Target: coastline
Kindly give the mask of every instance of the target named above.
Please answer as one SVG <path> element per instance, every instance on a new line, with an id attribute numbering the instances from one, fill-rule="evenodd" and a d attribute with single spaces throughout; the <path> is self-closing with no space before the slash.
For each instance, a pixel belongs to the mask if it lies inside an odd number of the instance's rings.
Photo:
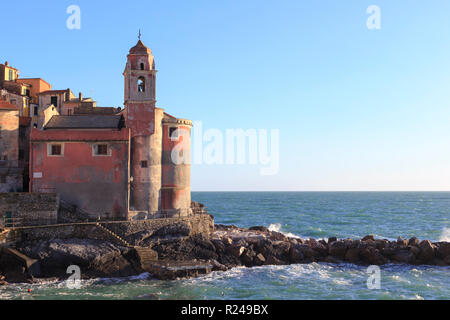
<path id="1" fill-rule="evenodd" d="M 194 277 L 214 271 L 224 271 L 241 266 L 250 267 L 270 265 L 306 264 L 315 262 L 340 263 L 349 263 L 357 265 L 382 265 L 390 264 L 450 266 L 450 242 L 432 242 L 415 238 L 392 241 L 385 239 L 376 239 L 371 235 L 358 239 L 338 239 L 334 237 L 320 240 L 291 237 L 276 231 L 272 231 L 262 226 L 240 228 L 233 225 L 216 224 L 213 232 L 209 234 L 198 234 L 190 236 L 177 236 L 177 234 L 186 234 L 185 226 L 181 225 L 173 226 L 170 232 L 160 234 L 155 238 L 150 239 L 144 233 L 134 235 L 134 243 L 146 244 L 148 246 L 125 247 L 106 241 L 87 239 L 56 239 L 18 243 L 16 248 L 18 252 L 38 262 L 39 267 L 38 271 L 27 268 L 19 261 L 4 253 L 0 257 L 0 285 L 11 283 L 32 283 L 46 279 L 66 280 L 69 276 L 66 269 L 70 265 L 77 265 L 81 268 L 81 279 L 92 279 L 102 277 L 124 277 L 135 276 L 148 272 L 152 278 L 167 280 L 190 277 Z"/>

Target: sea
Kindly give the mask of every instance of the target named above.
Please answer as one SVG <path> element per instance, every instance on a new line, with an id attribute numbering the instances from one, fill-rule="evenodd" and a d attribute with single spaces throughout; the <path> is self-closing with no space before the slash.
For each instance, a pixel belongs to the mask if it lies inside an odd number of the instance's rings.
<path id="1" fill-rule="evenodd" d="M 79 288 L 74 288 L 65 281 L 48 281 L 37 284 L 17 284 L 0 287 L 0 299 L 36 300 L 41 299 L 133 299 L 142 300 L 191 299 L 195 300 L 212 299 L 286 299 L 290 300 L 305 299 L 335 300 L 348 299 L 380 299 L 384 300 L 399 299 L 450 299 L 450 267 L 426 266 L 413 266 L 390 264 L 381 267 L 378 273 L 365 267 L 348 264 L 311 263 L 283 266 L 266 266 L 250 268 L 240 267 L 224 272 L 216 272 L 196 278 L 167 281 L 152 279 L 147 273 L 127 278 L 101 278 L 81 281 Z M 205 204 L 217 223 L 247 227 L 258 225 L 295 237 L 320 239 L 335 236 L 339 238 L 359 238 L 371 234 L 378 238 L 391 239 L 416 237 L 436 241 L 450 241 L 450 192 L 193 192 L 192 199 Z M 375 274 L 379 276 L 375 285 L 368 279 Z"/>

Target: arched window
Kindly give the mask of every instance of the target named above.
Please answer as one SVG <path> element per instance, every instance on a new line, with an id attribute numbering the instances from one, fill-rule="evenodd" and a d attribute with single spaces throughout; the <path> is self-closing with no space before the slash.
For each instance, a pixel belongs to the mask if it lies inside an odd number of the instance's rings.
<path id="1" fill-rule="evenodd" d="M 145 90 L 145 78 L 143 77 L 139 77 L 138 79 L 137 86 L 138 92 L 144 92 Z"/>
<path id="2" fill-rule="evenodd" d="M 144 70 L 144 63 L 140 63 L 140 66 L 141 70 Z"/>

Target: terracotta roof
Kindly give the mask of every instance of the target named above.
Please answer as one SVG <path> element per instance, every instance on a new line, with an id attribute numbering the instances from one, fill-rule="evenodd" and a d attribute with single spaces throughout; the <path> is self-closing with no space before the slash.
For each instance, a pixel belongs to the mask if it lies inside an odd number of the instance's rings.
<path id="1" fill-rule="evenodd" d="M 52 129 L 121 129 L 124 125 L 123 116 L 117 115 L 82 115 L 60 116 L 54 115 L 48 122 L 45 126 L 45 130 Z"/>
<path id="2" fill-rule="evenodd" d="M 132 54 L 151 54 L 151 50 L 143 44 L 141 40 L 139 40 L 137 44 L 133 47 L 130 49 L 129 53 Z"/>
<path id="3" fill-rule="evenodd" d="M 66 90 L 49 90 L 41 92 L 40 91 L 39 95 L 50 94 L 58 94 L 65 93 L 68 91 Z"/>
<path id="4" fill-rule="evenodd" d="M 0 109 L 5 110 L 18 110 L 20 109 L 16 106 L 4 100 L 0 100 Z"/>
<path id="5" fill-rule="evenodd" d="M 30 139 L 32 141 L 129 141 L 130 133 L 130 128 L 124 128 L 120 130 L 106 130 L 102 131 L 84 130 L 75 130 L 71 131 L 63 130 L 41 130 L 33 128 L 31 132 Z"/>

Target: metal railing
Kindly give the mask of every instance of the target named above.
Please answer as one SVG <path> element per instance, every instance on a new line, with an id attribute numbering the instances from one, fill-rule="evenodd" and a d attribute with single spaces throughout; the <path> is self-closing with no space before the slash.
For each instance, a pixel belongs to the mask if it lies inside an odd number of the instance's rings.
<path id="1" fill-rule="evenodd" d="M 2 219 L 3 225 L 2 223 L 2 227 L 7 228 L 12 228 L 19 227 L 23 225 L 23 218 L 5 217 Z"/>

